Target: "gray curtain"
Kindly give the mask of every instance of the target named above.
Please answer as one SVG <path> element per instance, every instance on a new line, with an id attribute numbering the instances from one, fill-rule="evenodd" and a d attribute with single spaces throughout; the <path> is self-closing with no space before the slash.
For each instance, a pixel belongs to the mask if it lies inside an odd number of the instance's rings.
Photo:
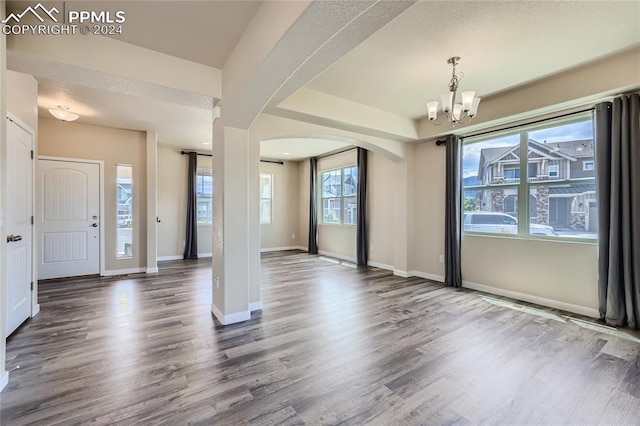
<path id="1" fill-rule="evenodd" d="M 640 97 L 636 94 L 618 97 L 611 102 L 605 102 L 596 106 L 595 116 L 596 170 L 598 190 L 598 237 L 599 253 L 598 268 L 599 308 L 601 319 L 614 326 L 627 326 L 634 329 L 639 329 L 640 313 Z"/>
<path id="2" fill-rule="evenodd" d="M 317 235 L 318 231 L 317 208 L 317 158 L 310 158 L 310 195 L 309 218 L 309 230 L 308 253 L 311 254 L 318 254 L 318 240 Z"/>
<path id="3" fill-rule="evenodd" d="M 450 135 L 446 137 L 446 182 L 445 195 L 446 199 L 445 212 L 445 285 L 458 288 L 462 287 L 461 266 L 461 202 L 462 198 L 461 187 L 461 140 L 458 136 Z"/>
<path id="4" fill-rule="evenodd" d="M 367 222 L 367 207 L 366 203 L 367 195 L 367 150 L 358 146 L 357 151 L 358 183 L 357 181 L 357 266 L 366 266 L 368 262 L 368 245 Z"/>
<path id="5" fill-rule="evenodd" d="M 183 259 L 198 259 L 197 248 L 197 196 L 196 192 L 197 182 L 197 154 L 193 152 L 188 154 L 189 158 L 188 174 L 187 179 L 187 201 L 186 224 L 185 249 L 184 250 Z"/>

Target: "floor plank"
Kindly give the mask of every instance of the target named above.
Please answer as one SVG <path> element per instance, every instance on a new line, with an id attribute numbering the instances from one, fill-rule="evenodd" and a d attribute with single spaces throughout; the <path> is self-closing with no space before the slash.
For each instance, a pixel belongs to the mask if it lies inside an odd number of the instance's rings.
<path id="1" fill-rule="evenodd" d="M 245 323 L 222 327 L 210 314 L 211 288 L 211 260 L 162 262 L 159 274 L 54 281 L 40 283 L 40 314 L 7 340 L 7 369 L 21 367 L 10 374 L 10 383 L 0 396 L 0 423 L 4 425 L 133 424 L 273 425 L 332 424 L 356 425 L 435 424 L 640 424 L 640 343 L 486 301 L 479 292 L 446 288 L 437 283 L 416 278 L 400 278 L 378 268 L 361 269 L 297 251 L 266 253 L 262 259 L 262 308 Z M 540 308 L 557 316 L 567 313 Z"/>

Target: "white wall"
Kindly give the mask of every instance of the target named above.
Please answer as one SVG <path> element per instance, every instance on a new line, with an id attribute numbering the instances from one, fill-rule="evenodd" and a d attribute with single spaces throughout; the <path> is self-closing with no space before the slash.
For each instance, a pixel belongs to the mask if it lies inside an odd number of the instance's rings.
<path id="1" fill-rule="evenodd" d="M 282 164 L 260 162 L 260 173 L 269 173 L 273 175 L 273 210 L 272 223 L 260 225 L 260 246 L 261 250 L 270 249 L 298 247 L 299 234 L 299 184 L 299 163 L 287 161 Z"/>

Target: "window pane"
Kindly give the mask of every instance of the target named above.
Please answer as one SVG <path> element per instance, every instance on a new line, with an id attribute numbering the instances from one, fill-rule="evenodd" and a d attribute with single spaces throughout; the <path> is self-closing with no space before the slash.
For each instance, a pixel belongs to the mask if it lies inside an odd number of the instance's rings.
<path id="1" fill-rule="evenodd" d="M 492 189 L 464 190 L 464 203 L 463 230 L 470 232 L 478 232 L 510 234 L 518 234 L 518 229 L 516 216 L 518 208 L 517 188 L 507 187 Z"/>
<path id="2" fill-rule="evenodd" d="M 198 169 L 196 177 L 197 214 L 197 221 L 201 224 L 212 224 L 212 208 L 213 184 L 212 169 Z"/>
<path id="3" fill-rule="evenodd" d="M 463 187 L 495 184 L 514 183 L 518 183 L 520 179 L 520 161 L 519 144 L 520 138 L 519 134 L 514 134 L 480 142 L 463 144 Z"/>
<path id="4" fill-rule="evenodd" d="M 357 194 L 357 184 L 358 176 L 357 167 L 353 167 L 345 168 L 343 175 L 343 196 L 351 196 Z"/>
<path id="5" fill-rule="evenodd" d="M 271 174 L 267 174 L 261 173 L 260 176 L 260 190 L 261 198 L 268 198 L 270 199 L 272 195 L 272 176 Z"/>
<path id="6" fill-rule="evenodd" d="M 341 224 L 341 198 L 324 198 L 323 201 L 323 223 Z"/>
<path id="7" fill-rule="evenodd" d="M 260 212 L 260 216 L 261 218 L 260 223 L 262 224 L 271 223 L 271 214 L 272 210 L 271 205 L 271 200 L 269 199 L 261 199 Z"/>
<path id="8" fill-rule="evenodd" d="M 590 183 L 578 183 L 566 185 L 553 185 L 535 186 L 530 188 L 531 198 L 535 203 L 535 215 L 531 214 L 530 234 L 555 235 L 564 237 L 587 238 L 597 238 L 597 219 L 596 186 L 594 181 Z"/>
<path id="9" fill-rule="evenodd" d="M 583 166 L 594 161 L 593 127 L 592 119 L 567 124 L 553 126 L 528 133 L 528 178 L 531 183 L 543 180 L 563 180 L 595 177 L 595 169 Z"/>
<path id="10" fill-rule="evenodd" d="M 322 197 L 337 197 L 341 196 L 341 170 L 335 170 L 331 171 L 322 173 Z"/>
<path id="11" fill-rule="evenodd" d="M 126 258 L 133 257 L 133 236 L 132 232 L 133 218 L 133 167 L 129 166 L 117 165 L 117 237 L 116 254 L 117 258 Z"/>
<path id="12" fill-rule="evenodd" d="M 344 224 L 353 225 L 357 224 L 357 201 L 356 197 L 350 197 L 348 198 L 344 198 Z"/>

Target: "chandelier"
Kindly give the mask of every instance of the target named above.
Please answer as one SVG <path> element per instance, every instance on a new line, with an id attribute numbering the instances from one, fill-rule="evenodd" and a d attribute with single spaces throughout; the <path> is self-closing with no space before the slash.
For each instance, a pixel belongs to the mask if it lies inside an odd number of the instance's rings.
<path id="1" fill-rule="evenodd" d="M 434 124 L 439 125 L 446 121 L 450 122 L 453 127 L 457 123 L 465 124 L 476 116 L 479 103 L 481 98 L 475 97 L 475 91 L 466 91 L 461 93 L 461 103 L 456 103 L 456 96 L 458 89 L 459 81 L 463 78 L 464 74 L 459 77 L 456 74 L 456 66 L 459 62 L 461 58 L 456 56 L 448 59 L 447 63 L 452 65 L 452 76 L 449 85 L 449 92 L 445 94 L 441 95 L 442 103 L 442 110 L 447 117 L 440 122 L 436 122 L 438 111 L 438 101 L 427 102 L 426 106 L 428 113 L 428 117 Z"/>

